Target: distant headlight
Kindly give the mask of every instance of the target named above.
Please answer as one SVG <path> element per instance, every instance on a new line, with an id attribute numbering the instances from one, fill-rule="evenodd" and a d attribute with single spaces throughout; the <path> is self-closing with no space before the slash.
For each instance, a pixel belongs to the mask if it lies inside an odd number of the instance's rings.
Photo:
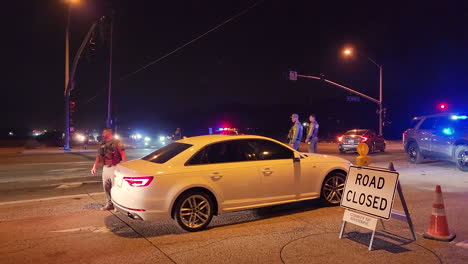
<path id="1" fill-rule="evenodd" d="M 164 136 L 160 136 L 159 139 L 160 141 L 164 141 L 165 139 L 165 137 Z"/>
<path id="2" fill-rule="evenodd" d="M 146 137 L 145 136 L 144 141 L 148 142 L 152 140 L 151 139 L 150 137 Z"/>

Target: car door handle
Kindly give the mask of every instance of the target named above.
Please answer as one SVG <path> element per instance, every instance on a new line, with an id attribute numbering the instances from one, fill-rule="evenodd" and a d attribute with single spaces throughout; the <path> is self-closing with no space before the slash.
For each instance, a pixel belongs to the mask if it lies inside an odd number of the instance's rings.
<path id="1" fill-rule="evenodd" d="M 211 179 L 214 180 L 218 180 L 222 178 L 223 176 L 220 174 L 216 172 L 211 175 L 210 176 Z"/>
<path id="2" fill-rule="evenodd" d="M 272 170 L 268 169 L 263 169 L 262 172 L 265 176 L 269 176 L 274 172 Z"/>

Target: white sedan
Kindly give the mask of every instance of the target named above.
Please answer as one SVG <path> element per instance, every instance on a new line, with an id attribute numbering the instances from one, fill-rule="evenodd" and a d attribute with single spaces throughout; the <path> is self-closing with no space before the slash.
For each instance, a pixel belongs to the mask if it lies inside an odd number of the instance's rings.
<path id="1" fill-rule="evenodd" d="M 233 135 L 211 135 L 187 138 L 174 142 L 140 159 L 119 164 L 116 169 L 111 195 L 115 208 L 134 219 L 153 221 L 173 217 L 180 227 L 188 231 L 198 231 L 206 228 L 215 214 L 269 206 L 305 200 L 321 198 L 330 205 L 336 205 L 340 203 L 346 177 L 350 163 L 346 160 L 333 156 L 298 152 L 284 144 L 269 138 L 259 136 Z"/>

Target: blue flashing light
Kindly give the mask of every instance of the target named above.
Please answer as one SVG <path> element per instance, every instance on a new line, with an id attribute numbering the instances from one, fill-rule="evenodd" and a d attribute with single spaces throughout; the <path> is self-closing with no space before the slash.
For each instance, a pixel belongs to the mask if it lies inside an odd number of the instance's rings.
<path id="1" fill-rule="evenodd" d="M 452 128 L 444 128 L 442 132 L 446 135 L 453 135 L 454 133 L 454 129 Z"/>
<path id="2" fill-rule="evenodd" d="M 218 131 L 222 131 L 224 129 L 222 128 L 218 128 Z"/>
<path id="3" fill-rule="evenodd" d="M 457 120 L 461 119 L 465 120 L 463 119 L 468 119 L 468 116 L 464 115 L 452 115 L 451 118 L 453 120 Z"/>

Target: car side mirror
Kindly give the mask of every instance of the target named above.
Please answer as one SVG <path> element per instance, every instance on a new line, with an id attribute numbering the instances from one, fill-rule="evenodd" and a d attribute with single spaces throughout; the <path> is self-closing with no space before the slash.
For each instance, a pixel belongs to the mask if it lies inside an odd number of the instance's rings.
<path id="1" fill-rule="evenodd" d="M 293 163 L 294 162 L 300 162 L 301 158 L 301 157 L 298 153 L 294 153 Z"/>

